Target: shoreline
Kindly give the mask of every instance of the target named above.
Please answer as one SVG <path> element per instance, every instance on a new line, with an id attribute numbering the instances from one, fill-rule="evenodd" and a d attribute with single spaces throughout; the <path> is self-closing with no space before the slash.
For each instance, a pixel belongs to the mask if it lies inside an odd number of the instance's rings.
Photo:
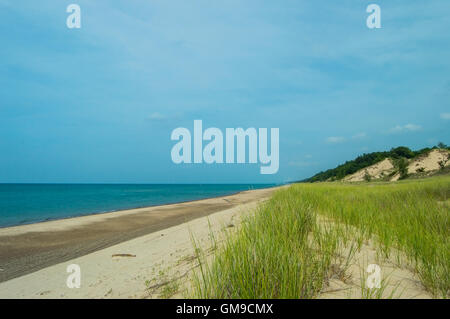
<path id="1" fill-rule="evenodd" d="M 57 298 L 82 299 L 97 299 L 110 298 L 117 299 L 168 298 L 154 290 L 153 286 L 164 282 L 173 276 L 182 278 L 183 281 L 188 279 L 195 264 L 195 247 L 192 241 L 193 237 L 203 250 L 211 246 L 211 233 L 220 237 L 225 232 L 232 231 L 239 227 L 243 217 L 252 213 L 253 209 L 269 196 L 264 196 L 258 199 L 223 210 L 177 225 L 136 238 L 63 262 L 50 266 L 29 274 L 0 283 L 0 299 L 53 299 Z M 76 289 L 67 288 L 66 282 L 69 275 L 66 268 L 71 264 L 80 265 L 81 275 L 80 288 Z M 184 295 L 178 294 L 174 298 L 180 298 Z"/>
<path id="2" fill-rule="evenodd" d="M 282 186 L 242 191 L 229 195 L 172 204 L 168 204 L 87 215 L 16 226 L 0 228 L 0 283 L 76 258 L 143 236 L 238 206 L 268 198 L 274 191 Z"/>
<path id="3" fill-rule="evenodd" d="M 171 205 L 178 204 L 187 203 L 209 199 L 225 197 L 239 194 L 243 192 L 264 189 L 268 189 L 281 187 L 285 185 L 289 185 L 289 183 L 284 184 L 276 184 L 272 186 L 267 187 L 236 191 L 233 191 L 227 194 L 208 197 L 204 197 L 196 199 L 179 201 L 170 202 L 161 204 L 149 205 L 138 206 L 134 206 L 122 209 L 99 211 L 100 212 L 83 213 L 83 214 L 57 218 L 48 218 L 41 220 L 26 222 L 14 225 L 8 225 L 4 226 L 0 225 L 0 231 L 3 229 L 23 226 L 43 223 L 64 220 L 94 215 L 98 215 L 132 210 L 155 207 Z M 19 183 L 14 185 L 20 185 L 22 184 L 27 185 L 33 183 Z M 65 185 L 63 184 L 51 184 L 44 184 L 47 185 Z M 75 184 L 78 185 L 86 185 L 84 184 Z M 185 184 L 188 185 L 196 185 L 194 184 Z M 4 182 L 3 185 L 7 185 Z M 35 184 L 39 186 L 39 183 Z M 108 183 L 103 185 L 109 185 Z M 121 183 L 116 185 L 122 185 Z"/>

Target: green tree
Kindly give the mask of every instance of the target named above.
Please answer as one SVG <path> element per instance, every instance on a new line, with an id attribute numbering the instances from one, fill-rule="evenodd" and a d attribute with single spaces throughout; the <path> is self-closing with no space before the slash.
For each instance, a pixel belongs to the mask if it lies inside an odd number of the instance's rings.
<path id="1" fill-rule="evenodd" d="M 399 158 L 402 157 L 406 158 L 410 158 L 414 157 L 414 152 L 413 152 L 407 147 L 402 146 L 395 148 L 391 149 L 391 156 L 395 158 Z"/>

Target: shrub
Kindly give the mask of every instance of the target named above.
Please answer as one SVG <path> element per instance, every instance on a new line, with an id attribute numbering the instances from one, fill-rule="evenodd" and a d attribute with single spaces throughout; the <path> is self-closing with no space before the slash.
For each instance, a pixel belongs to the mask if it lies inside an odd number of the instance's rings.
<path id="1" fill-rule="evenodd" d="M 397 162 L 398 167 L 398 171 L 400 175 L 400 179 L 404 179 L 408 177 L 408 161 L 404 158 L 400 158 Z"/>

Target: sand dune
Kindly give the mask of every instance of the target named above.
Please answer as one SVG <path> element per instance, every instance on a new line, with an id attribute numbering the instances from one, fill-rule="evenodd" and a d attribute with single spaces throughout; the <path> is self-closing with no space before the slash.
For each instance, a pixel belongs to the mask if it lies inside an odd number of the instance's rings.
<path id="1" fill-rule="evenodd" d="M 366 168 L 362 169 L 351 175 L 345 177 L 343 181 L 354 182 L 360 182 L 365 180 L 365 175 L 367 174 L 374 179 L 378 179 L 388 175 L 394 170 L 394 166 L 391 159 L 387 158 L 383 160 Z"/>
<path id="2" fill-rule="evenodd" d="M 438 170 L 442 167 L 439 163 L 441 163 L 446 166 L 450 166 L 449 155 L 450 151 L 438 149 L 434 149 L 427 154 L 423 156 L 419 156 L 418 158 L 412 160 L 408 167 L 408 174 L 413 174 L 423 170 L 423 172 L 428 172 Z"/>
<path id="3" fill-rule="evenodd" d="M 442 166 L 447 167 L 450 165 L 450 151 L 443 149 L 434 149 L 427 153 L 410 160 L 407 169 L 409 175 L 420 173 L 432 173 L 440 170 Z M 388 179 L 391 181 L 397 181 L 400 177 L 399 173 L 392 175 L 396 170 L 392 159 L 387 158 L 377 163 L 362 169 L 353 174 L 347 176 L 342 180 L 349 182 L 360 182 L 365 181 L 366 174 L 373 180 L 386 178 L 391 175 L 393 176 Z"/>

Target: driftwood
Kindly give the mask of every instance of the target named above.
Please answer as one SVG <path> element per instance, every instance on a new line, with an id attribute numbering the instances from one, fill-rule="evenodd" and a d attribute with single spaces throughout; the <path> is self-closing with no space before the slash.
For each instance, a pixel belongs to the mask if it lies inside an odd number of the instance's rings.
<path id="1" fill-rule="evenodd" d="M 128 254 L 113 254 L 112 257 L 136 257 L 136 255 Z"/>

